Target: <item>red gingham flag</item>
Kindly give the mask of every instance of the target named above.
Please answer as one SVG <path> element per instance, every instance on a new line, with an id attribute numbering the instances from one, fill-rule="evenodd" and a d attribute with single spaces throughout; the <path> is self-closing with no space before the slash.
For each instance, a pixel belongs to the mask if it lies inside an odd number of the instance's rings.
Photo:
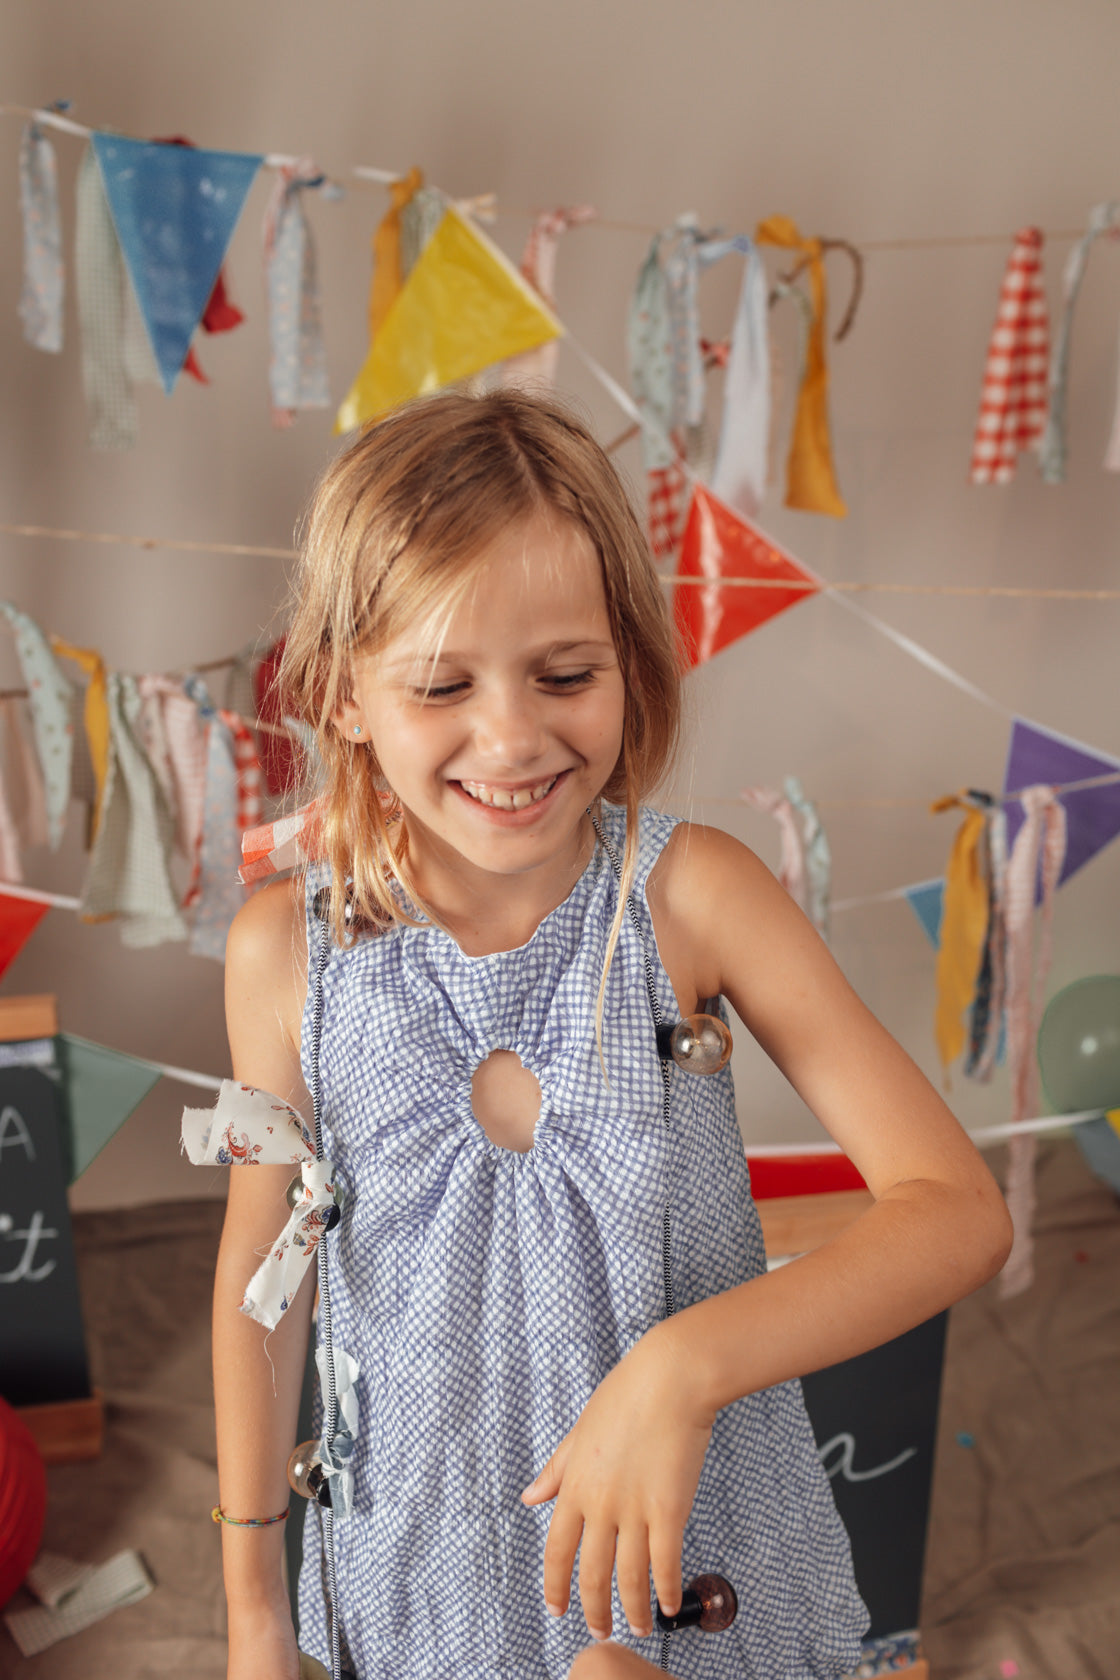
<path id="1" fill-rule="evenodd" d="M 1018 452 L 1039 444 L 1046 421 L 1049 342 L 1048 321 L 1041 269 L 1042 231 L 1026 227 L 1017 234 L 1002 285 L 996 319 L 988 351 L 973 449 L 970 478 L 973 483 L 1007 483 L 1014 477 Z"/>
<path id="2" fill-rule="evenodd" d="M 679 459 L 668 466 L 651 470 L 647 479 L 647 520 L 650 549 L 655 560 L 660 561 L 675 555 L 680 547 L 689 497 L 689 487 Z"/>

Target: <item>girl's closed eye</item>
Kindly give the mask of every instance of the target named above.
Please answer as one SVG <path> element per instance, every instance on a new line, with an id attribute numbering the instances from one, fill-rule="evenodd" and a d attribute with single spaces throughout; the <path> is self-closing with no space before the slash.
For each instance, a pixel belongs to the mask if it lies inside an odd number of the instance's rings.
<path id="1" fill-rule="evenodd" d="M 466 678 L 435 684 L 427 685 L 414 691 L 415 698 L 422 701 L 427 700 L 441 701 L 458 697 L 465 693 L 470 685 Z"/>
<path id="2" fill-rule="evenodd" d="M 546 671 L 543 675 L 543 681 L 551 687 L 563 691 L 585 686 L 594 680 L 596 673 L 588 668 L 579 671 L 569 672 Z"/>

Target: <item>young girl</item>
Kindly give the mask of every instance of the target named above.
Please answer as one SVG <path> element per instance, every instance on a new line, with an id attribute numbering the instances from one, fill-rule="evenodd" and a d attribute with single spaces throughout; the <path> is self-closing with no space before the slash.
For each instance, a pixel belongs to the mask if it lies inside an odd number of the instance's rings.
<path id="1" fill-rule="evenodd" d="M 938 1095 L 854 995 L 810 925 L 759 861 L 729 836 L 641 808 L 670 763 L 678 721 L 678 666 L 661 587 L 614 469 L 586 431 L 556 404 L 508 392 L 425 400 L 363 435 L 324 475 L 310 517 L 284 679 L 316 733 L 326 776 L 317 865 L 254 896 L 235 921 L 227 954 L 227 1016 L 236 1078 L 318 1116 L 341 1217 L 322 1239 L 334 1367 L 351 1375 L 349 1495 L 307 1507 L 298 1646 L 329 1667 L 336 1633 L 342 1669 L 362 1680 L 538 1680 L 661 1672 L 713 1680 L 827 1680 L 854 1666 L 865 1617 L 795 1378 L 892 1338 L 979 1285 L 1003 1263 L 1010 1236 L 1000 1192 Z M 295 1680 L 300 1664 L 280 1568 L 287 1467 L 314 1291 L 309 1279 L 269 1340 L 237 1306 L 283 1220 L 291 1166 L 233 1173 L 217 1275 L 213 1340 L 231 1680 Z M 875 1204 L 838 1239 L 768 1275 L 727 1070 L 699 1079 L 662 1057 L 665 1028 L 724 996 L 866 1178 Z M 741 1608 L 727 1632 L 655 1634 L 654 1603 L 676 1612 L 684 1581 L 705 1570 L 731 1581 Z"/>

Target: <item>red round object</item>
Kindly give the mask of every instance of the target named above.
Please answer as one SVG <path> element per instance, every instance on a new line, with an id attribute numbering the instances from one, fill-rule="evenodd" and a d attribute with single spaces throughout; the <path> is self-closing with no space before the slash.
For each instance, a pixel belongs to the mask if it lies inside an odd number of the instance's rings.
<path id="1" fill-rule="evenodd" d="M 24 1580 L 38 1552 L 45 1520 L 47 1487 L 45 1465 L 34 1438 L 16 1410 L 0 1397 L 0 1606 L 6 1604 Z"/>

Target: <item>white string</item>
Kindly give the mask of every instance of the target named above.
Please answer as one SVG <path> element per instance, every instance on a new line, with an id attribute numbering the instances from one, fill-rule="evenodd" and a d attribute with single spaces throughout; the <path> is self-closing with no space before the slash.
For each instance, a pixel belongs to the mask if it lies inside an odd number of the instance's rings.
<path id="1" fill-rule="evenodd" d="M 929 670 L 988 708 L 1009 719 L 1014 719 L 1016 713 L 996 700 L 925 648 L 878 618 L 845 595 L 834 590 L 798 556 L 795 562 L 818 586 L 820 592 L 839 603 Z M 668 437 L 642 413 L 630 395 L 569 332 L 564 339 L 588 369 L 630 418 L 668 444 Z M 702 482 L 683 459 L 679 464 L 683 473 L 694 487 Z M 756 525 L 764 539 L 777 549 L 782 547 Z"/>

